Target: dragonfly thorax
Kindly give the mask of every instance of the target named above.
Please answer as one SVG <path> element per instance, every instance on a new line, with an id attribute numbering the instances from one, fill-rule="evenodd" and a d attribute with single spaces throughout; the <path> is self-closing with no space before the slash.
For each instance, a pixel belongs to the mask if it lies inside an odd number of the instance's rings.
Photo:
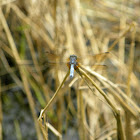
<path id="1" fill-rule="evenodd" d="M 78 68 L 77 67 L 77 63 L 78 65 L 77 60 L 77 56 L 75 55 L 70 55 L 70 59 L 69 57 L 70 61 L 68 65 L 70 69 L 70 78 L 73 78 L 74 76 L 74 69 Z"/>
<path id="2" fill-rule="evenodd" d="M 75 55 L 70 55 L 70 64 L 72 64 L 76 65 L 77 61 L 76 63 L 77 59 L 77 56 Z"/>

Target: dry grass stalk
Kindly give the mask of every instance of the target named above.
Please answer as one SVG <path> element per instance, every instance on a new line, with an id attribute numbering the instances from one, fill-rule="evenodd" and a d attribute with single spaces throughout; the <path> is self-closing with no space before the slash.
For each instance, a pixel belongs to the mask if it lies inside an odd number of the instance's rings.
<path id="1" fill-rule="evenodd" d="M 49 139 L 49 134 L 48 129 L 52 130 L 53 134 L 61 140 L 63 135 L 65 139 L 72 138 L 69 133 L 74 132 L 74 138 L 87 139 L 93 140 L 94 139 L 116 139 L 117 137 L 120 139 L 131 139 L 139 139 L 139 116 L 140 112 L 139 103 L 140 99 L 139 92 L 139 74 L 140 70 L 139 65 L 139 58 L 140 28 L 139 20 L 140 14 L 138 1 L 107 1 L 103 0 L 99 1 L 77 1 L 73 0 L 69 1 L 64 0 L 56 1 L 43 0 L 37 1 L 30 0 L 18 1 L 8 0 L 6 1 L 2 0 L 0 3 L 1 8 L 0 15 L 0 69 L 2 101 L 11 95 L 19 100 L 19 96 L 25 99 L 20 101 L 23 103 L 26 98 L 29 103 L 32 114 L 37 132 L 38 139 Z M 104 62 L 111 66 L 106 71 L 97 73 L 84 67 L 81 69 L 90 74 L 88 79 L 91 79 L 95 87 L 91 86 L 89 80 L 85 81 L 87 85 L 85 88 L 85 82 L 76 76 L 70 83 L 62 76 L 65 72 L 60 72 L 59 67 L 63 67 L 58 63 L 54 72 L 50 66 L 44 67 L 44 60 L 48 59 L 44 52 L 48 50 L 53 53 L 57 53 L 61 58 L 56 62 L 65 61 L 67 57 L 71 54 L 79 55 L 82 59 L 89 54 L 91 55 L 108 51 L 111 55 Z M 45 109 L 40 113 L 39 122 L 37 122 L 36 110 L 38 112 L 41 108 Z M 84 62 L 90 65 L 94 59 L 88 59 Z M 106 57 L 102 57 L 96 60 L 99 64 Z M 117 114 L 114 118 L 108 106 Z M 15 125 L 17 130 L 19 130 L 18 125 L 22 125 L 19 120 Z M 124 134 L 122 127 L 127 126 L 126 134 Z M 21 129 L 22 136 L 24 139 L 24 133 L 28 133 Z M 65 81 L 65 84 L 62 89 L 63 82 L 60 85 L 60 81 Z M 14 106 L 15 101 L 10 98 L 8 101 L 12 101 Z M 4 107 L 8 102 L 2 102 Z M 16 90 L 23 94 L 16 94 Z M 61 94 L 57 93 L 61 88 Z M 23 65 L 24 63 L 29 64 L 29 66 Z M 4 122 L 6 118 L 4 111 Z M 121 115 L 118 108 L 121 108 Z M 58 87 L 54 95 L 54 90 Z M 58 102 L 54 103 L 54 98 Z M 44 121 L 42 122 L 42 112 Z M 78 121 L 82 125 L 77 125 Z M 45 119 L 47 111 L 47 120 Z M 26 93 L 24 98 L 23 92 Z M 47 124 L 52 124 L 52 127 Z M 115 123 L 117 120 L 117 126 Z M 5 130 L 5 135 L 7 135 Z"/>
<path id="2" fill-rule="evenodd" d="M 116 117 L 117 125 L 117 133 L 118 139 L 125 140 L 125 137 L 122 125 L 121 117 L 120 112 L 115 106 L 113 102 L 112 102 L 110 98 L 109 100 L 109 96 L 108 98 L 105 93 L 101 90 L 99 86 L 97 86 L 97 85 L 84 71 L 80 68 L 78 68 L 77 71 L 84 81 L 86 81 L 83 76 L 84 75 L 89 81 L 90 79 L 90 81 L 101 94 L 106 100 L 109 105 L 110 105 L 113 112 L 115 119 Z"/>
<path id="3" fill-rule="evenodd" d="M 32 113 L 34 120 L 36 128 L 38 139 L 41 140 L 41 135 L 40 130 L 38 126 L 37 118 L 36 116 L 34 103 L 31 93 L 29 89 L 28 82 L 24 69 L 25 68 L 20 67 L 19 68 L 21 75 L 24 89 L 28 99 L 30 102 L 29 102 Z M 7 25 L 6 21 L 1 9 L 0 10 L 0 16 L 4 30 L 5 30 L 7 37 L 9 41 L 10 46 L 16 62 L 18 62 L 18 60 L 20 60 L 15 44 L 9 29 Z"/>
<path id="4" fill-rule="evenodd" d="M 128 97 L 131 97 L 131 84 L 130 86 L 131 80 L 131 76 L 133 68 L 134 58 L 134 51 L 135 41 L 136 27 L 135 27 L 132 32 L 131 35 L 132 35 L 132 39 L 130 49 L 129 61 L 129 65 L 128 70 L 129 68 L 128 73 L 127 88 L 126 92 Z M 125 130 L 126 132 L 126 138 L 129 140 L 133 140 L 133 131 L 131 123 L 132 123 L 132 119 L 129 113 L 127 111 L 125 112 L 126 124 Z"/>
<path id="5" fill-rule="evenodd" d="M 119 103 L 120 101 L 120 103 L 125 109 L 126 110 L 135 117 L 138 118 L 138 113 L 139 115 L 140 111 L 138 107 L 130 98 L 126 96 L 124 92 L 116 85 L 112 82 L 107 79 L 101 75 L 95 72 L 90 70 L 91 69 L 87 69 L 84 67 L 81 68 L 83 69 L 92 75 L 100 79 L 98 79 L 98 80 L 107 87 L 109 86 L 110 88 L 107 89 L 112 93 L 112 94 Z M 128 103 L 131 104 L 131 107 L 128 106 L 120 96 L 120 95 L 126 100 L 127 100 Z M 132 107 L 133 105 L 133 109 Z"/>
<path id="6" fill-rule="evenodd" d="M 3 114 L 2 109 L 2 105 L 1 94 L 2 96 L 1 91 L 1 78 L 0 80 L 0 139 L 3 140 L 2 131 L 3 131 L 2 128 L 2 124 Z"/>
<path id="7" fill-rule="evenodd" d="M 62 87 L 64 83 L 69 75 L 69 71 L 68 71 L 62 82 L 57 89 L 53 96 L 45 107 L 40 114 L 40 115 L 38 119 L 39 120 L 43 119 L 42 118 L 42 117 L 49 107 L 54 100 L 56 96 L 57 96 L 59 91 Z"/>

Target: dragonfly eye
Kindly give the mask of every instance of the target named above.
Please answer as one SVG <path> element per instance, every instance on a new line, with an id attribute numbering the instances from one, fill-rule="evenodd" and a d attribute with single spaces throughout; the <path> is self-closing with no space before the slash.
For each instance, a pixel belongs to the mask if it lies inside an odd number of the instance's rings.
<path id="1" fill-rule="evenodd" d="M 70 60 L 72 58 L 76 60 L 77 60 L 77 56 L 75 55 L 70 55 Z"/>
<path id="2" fill-rule="evenodd" d="M 70 62 L 71 64 L 75 64 L 77 59 L 77 56 L 75 55 L 70 55 Z"/>

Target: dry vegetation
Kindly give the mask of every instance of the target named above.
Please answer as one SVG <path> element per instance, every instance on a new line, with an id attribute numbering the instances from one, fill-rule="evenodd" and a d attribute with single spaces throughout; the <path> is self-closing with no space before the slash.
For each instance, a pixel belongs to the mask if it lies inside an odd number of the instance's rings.
<path id="1" fill-rule="evenodd" d="M 140 1 L 138 0 L 82 0 L 0 0 L 0 140 L 29 139 L 50 140 L 54 139 L 93 140 L 136 140 L 140 139 L 140 58 Z M 46 62 L 49 58 L 45 52 L 49 52 L 59 55 L 57 62 L 66 61 L 70 54 L 74 54 L 81 57 L 81 59 L 86 58 L 86 65 L 80 67 L 75 71 L 75 75 L 73 79 L 69 79 L 69 71 L 66 65 L 66 70 L 58 62 L 55 67 Z M 94 69 L 88 66 L 87 63 L 91 66 L 94 62 L 107 65 L 105 70 Z M 98 59 L 89 59 L 88 55 L 99 54 L 97 53 L 110 52 L 106 57 L 98 57 Z"/>

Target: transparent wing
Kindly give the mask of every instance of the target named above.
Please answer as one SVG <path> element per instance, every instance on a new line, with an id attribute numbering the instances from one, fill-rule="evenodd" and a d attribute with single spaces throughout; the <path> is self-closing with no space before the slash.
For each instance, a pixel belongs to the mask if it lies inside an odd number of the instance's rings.
<path id="1" fill-rule="evenodd" d="M 98 70 L 96 71 L 101 70 L 105 70 L 109 68 L 107 67 L 109 66 L 100 64 L 97 64 L 93 65 L 89 66 L 93 71 L 94 70 Z M 81 65 L 80 63 L 80 66 L 85 67 L 87 67 L 89 65 Z"/>
<path id="2" fill-rule="evenodd" d="M 106 70 L 108 68 L 107 65 L 94 65 L 90 67 L 94 70 L 98 69 L 96 70 Z"/>
<path id="3" fill-rule="evenodd" d="M 51 65 L 55 65 L 59 63 L 61 65 L 68 63 L 66 62 L 68 61 L 62 61 L 62 57 L 61 59 L 60 55 L 55 54 L 48 52 L 47 51 L 45 56 L 46 56 L 47 63 Z"/>
<path id="4" fill-rule="evenodd" d="M 93 55 L 87 55 L 83 58 L 79 57 L 78 58 L 77 60 L 81 63 L 84 63 L 85 60 L 90 60 L 90 64 L 88 61 L 89 65 L 92 65 L 96 63 L 100 60 L 100 61 L 105 58 L 109 56 L 109 52 L 103 52 L 105 53 L 101 53 Z M 87 65 L 86 63 L 85 65 Z"/>
<path id="5" fill-rule="evenodd" d="M 68 61 L 62 61 L 62 57 L 59 55 L 48 52 L 46 52 L 42 62 L 41 62 L 40 66 L 41 70 L 43 70 L 49 67 L 54 68 L 58 68 L 60 69 L 61 67 L 61 70 L 66 70 L 67 68 L 67 64 L 69 61 L 70 60 L 66 59 Z M 78 60 L 79 65 L 88 66 L 94 70 L 106 70 L 107 68 L 107 66 L 105 65 L 100 64 L 96 64 L 96 62 L 100 59 L 104 57 L 107 57 L 109 53 L 110 52 L 104 52 L 106 53 L 102 53 L 94 55 L 86 55 L 85 58 L 78 57 L 77 62 Z M 34 63 L 33 65 L 32 61 L 28 60 L 21 60 L 17 63 L 23 65 L 31 65 L 29 66 L 34 68 Z M 88 60 L 87 63 L 83 63 L 85 59 Z"/>
<path id="6" fill-rule="evenodd" d="M 44 61 L 43 59 L 42 64 L 44 68 L 44 69 L 48 68 L 61 70 L 62 71 L 66 71 L 68 67 L 67 66 L 67 62 L 69 61 L 62 61 L 62 56 L 64 55 L 58 55 L 47 51 L 47 53 L 46 51 L 44 55 L 46 56 L 43 57 Z"/>

